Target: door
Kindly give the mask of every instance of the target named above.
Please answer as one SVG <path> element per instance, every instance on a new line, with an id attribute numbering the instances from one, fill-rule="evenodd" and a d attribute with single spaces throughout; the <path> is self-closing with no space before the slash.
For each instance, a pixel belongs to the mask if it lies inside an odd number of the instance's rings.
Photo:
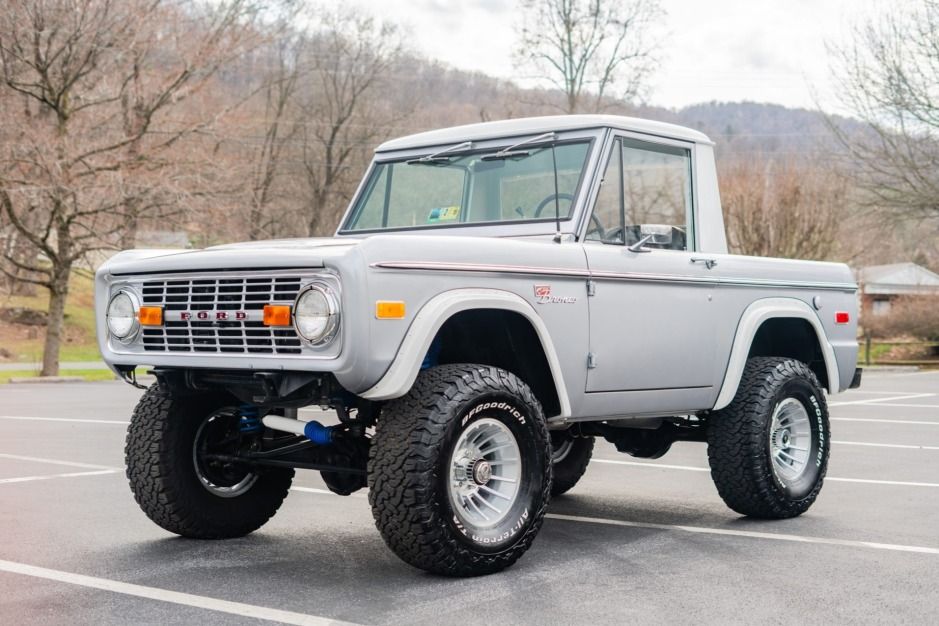
<path id="1" fill-rule="evenodd" d="M 693 146 L 679 142 L 656 143 L 618 135 L 610 147 L 602 181 L 584 239 L 584 246 L 593 283 L 593 296 L 588 298 L 590 321 L 590 350 L 586 392 L 603 392 L 700 388 L 713 387 L 714 373 L 717 280 L 713 270 L 694 254 L 692 159 Z"/>

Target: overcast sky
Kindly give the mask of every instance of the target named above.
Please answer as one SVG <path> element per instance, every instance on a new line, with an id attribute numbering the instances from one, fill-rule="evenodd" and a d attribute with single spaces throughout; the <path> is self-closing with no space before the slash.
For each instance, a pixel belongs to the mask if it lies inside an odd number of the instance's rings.
<path id="1" fill-rule="evenodd" d="M 661 0 L 667 14 L 662 23 L 661 68 L 657 71 L 648 102 L 673 108 L 710 100 L 728 101 L 747 100 L 813 108 L 817 98 L 826 109 L 837 109 L 830 83 L 826 42 L 843 42 L 852 24 L 862 17 L 905 4 L 903 0 Z M 518 78 L 511 61 L 519 23 L 518 0 L 346 0 L 381 17 L 405 25 L 410 31 L 409 41 L 417 51 L 460 69 L 476 70 L 504 78 Z"/>

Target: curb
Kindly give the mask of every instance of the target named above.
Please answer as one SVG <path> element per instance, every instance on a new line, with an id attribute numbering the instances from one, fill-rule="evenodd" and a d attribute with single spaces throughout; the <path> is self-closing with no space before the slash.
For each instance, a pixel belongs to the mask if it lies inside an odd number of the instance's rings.
<path id="1" fill-rule="evenodd" d="M 121 378 L 115 375 L 112 379 L 87 380 L 81 376 L 31 377 L 11 377 L 6 384 L 23 384 L 64 383 L 92 383 L 113 382 L 123 382 Z M 145 385 L 149 385 L 156 382 L 156 377 L 148 375 L 142 375 L 137 378 L 137 383 Z"/>
<path id="2" fill-rule="evenodd" d="M 84 378 L 76 376 L 64 376 L 42 377 L 12 377 L 8 380 L 10 384 L 24 384 L 47 383 L 62 383 L 85 382 Z"/>

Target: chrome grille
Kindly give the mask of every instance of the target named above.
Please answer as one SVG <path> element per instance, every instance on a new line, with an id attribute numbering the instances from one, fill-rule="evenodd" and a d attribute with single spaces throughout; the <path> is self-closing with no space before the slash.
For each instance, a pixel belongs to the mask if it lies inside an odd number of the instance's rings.
<path id="1" fill-rule="evenodd" d="M 144 306 L 162 306 L 164 313 L 164 325 L 159 328 L 143 328 L 142 339 L 144 350 L 150 352 L 247 353 L 260 354 L 301 354 L 301 342 L 293 327 L 266 327 L 260 319 L 265 304 L 293 304 L 303 280 L 300 276 L 220 276 L 214 277 L 166 278 L 142 281 L 142 302 Z M 212 313 L 205 321 L 197 318 L 200 311 Z M 230 319 L 224 321 L 216 319 L 219 312 L 225 312 Z M 243 319 L 235 320 L 236 312 L 244 312 Z"/>

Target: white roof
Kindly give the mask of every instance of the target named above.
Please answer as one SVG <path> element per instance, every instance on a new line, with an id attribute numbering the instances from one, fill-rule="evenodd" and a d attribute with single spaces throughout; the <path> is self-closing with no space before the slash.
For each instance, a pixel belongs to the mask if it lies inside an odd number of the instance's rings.
<path id="1" fill-rule="evenodd" d="M 939 294 L 939 275 L 923 267 L 911 262 L 866 267 L 859 270 L 857 274 L 864 293 L 889 295 L 898 294 L 925 293 L 934 293 Z"/>
<path id="2" fill-rule="evenodd" d="M 609 115 L 559 115 L 555 116 L 532 117 L 471 124 L 424 132 L 390 140 L 380 145 L 375 151 L 379 152 L 450 144 L 465 141 L 478 141 L 497 138 L 531 135 L 553 131 L 564 131 L 594 128 L 614 128 L 662 137 L 677 139 L 700 143 L 712 144 L 711 140 L 701 132 L 685 127 L 667 123 L 623 116 Z"/>

